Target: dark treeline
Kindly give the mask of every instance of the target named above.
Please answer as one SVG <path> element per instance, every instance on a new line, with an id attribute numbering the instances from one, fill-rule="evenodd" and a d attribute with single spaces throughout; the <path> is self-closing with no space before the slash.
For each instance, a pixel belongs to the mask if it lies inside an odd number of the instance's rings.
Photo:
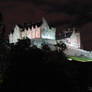
<path id="1" fill-rule="evenodd" d="M 65 56 L 62 52 L 52 51 L 51 51 L 48 49 L 43 49 L 41 50 L 36 48 L 35 46 L 30 48 L 25 46 L 26 45 L 16 45 L 11 47 L 10 51 L 7 56 L 8 57 L 6 61 L 8 62 L 8 67 L 4 73 L 3 78 L 4 81 L 2 85 L 2 88 L 27 88 L 34 89 L 37 91 L 41 91 L 48 92 L 54 90 L 58 91 L 60 90 L 64 92 L 69 91 L 74 92 L 80 92 L 80 90 L 87 90 L 88 84 L 88 64 L 84 63 L 77 62 L 73 61 L 68 61 Z M 90 78 L 91 80 L 91 75 Z M 91 85 L 91 82 L 90 83 Z"/>
<path id="2" fill-rule="evenodd" d="M 10 87 L 19 88 L 27 87 L 36 88 L 46 88 L 57 85 L 53 82 L 56 82 L 56 71 L 58 71 L 57 73 L 59 74 L 61 70 L 62 72 L 60 73 L 63 73 L 63 70 L 62 70 L 64 66 L 63 65 L 64 62 L 66 58 L 62 56 L 64 55 L 62 54 L 61 54 L 56 51 L 53 52 L 45 50 L 41 50 L 36 48 L 25 48 L 25 49 L 21 47 L 17 46 L 18 47 L 13 47 L 11 51 L 8 56 L 9 56 L 9 62 L 10 64 L 5 74 L 5 82 L 4 87 L 7 87 L 12 88 Z M 62 74 L 62 78 L 64 75 L 64 74 Z M 52 84 L 54 83 L 54 85 Z"/>

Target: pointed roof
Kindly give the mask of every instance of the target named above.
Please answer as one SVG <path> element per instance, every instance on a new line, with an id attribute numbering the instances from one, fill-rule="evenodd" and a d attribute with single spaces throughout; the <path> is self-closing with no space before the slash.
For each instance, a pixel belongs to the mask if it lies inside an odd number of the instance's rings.
<path id="1" fill-rule="evenodd" d="M 49 27 L 49 26 L 45 18 L 42 18 L 42 26 Z"/>

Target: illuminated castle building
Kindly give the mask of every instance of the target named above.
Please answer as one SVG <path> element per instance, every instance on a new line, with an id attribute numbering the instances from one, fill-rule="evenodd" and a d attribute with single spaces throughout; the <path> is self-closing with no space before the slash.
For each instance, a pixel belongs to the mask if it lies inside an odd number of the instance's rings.
<path id="1" fill-rule="evenodd" d="M 15 43 L 16 44 L 20 38 L 20 40 L 23 39 L 27 39 L 25 38 L 34 39 L 38 38 L 45 39 L 50 39 L 55 40 L 56 38 L 55 39 L 56 28 L 50 28 L 45 19 L 43 19 L 42 24 L 39 26 L 35 24 L 36 25 L 33 25 L 22 28 L 20 26 L 16 25 L 14 29 L 14 32 L 12 33 L 10 33 L 9 38 L 9 42 L 11 43 Z"/>
<path id="2" fill-rule="evenodd" d="M 61 36 L 61 39 L 57 39 L 56 36 L 56 28 L 50 27 L 49 26 L 46 20 L 45 21 L 44 17 L 41 24 L 33 24 L 35 25 L 29 24 L 25 25 L 22 27 L 18 25 L 16 25 L 12 33 L 9 34 L 9 43 L 12 44 L 12 43 L 16 45 L 19 41 L 20 40 L 26 39 L 30 39 L 30 47 L 34 46 L 34 45 L 38 47 L 39 48 L 41 48 L 42 44 L 44 43 L 48 45 L 51 49 L 51 50 L 55 50 L 56 49 L 55 45 L 58 43 L 60 43 L 60 41 L 64 43 L 70 47 L 72 46 L 73 48 L 73 46 L 77 48 L 80 48 L 80 33 L 76 32 L 74 28 L 72 31 L 64 31 L 64 35 L 63 39 Z M 67 34 L 68 34 L 70 33 L 70 34 L 68 37 Z"/>

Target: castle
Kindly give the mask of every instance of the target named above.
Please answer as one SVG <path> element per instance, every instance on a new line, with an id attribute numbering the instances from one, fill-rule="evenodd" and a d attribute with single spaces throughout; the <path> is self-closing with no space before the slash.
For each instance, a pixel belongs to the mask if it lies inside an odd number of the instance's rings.
<path id="1" fill-rule="evenodd" d="M 14 28 L 13 33 L 12 31 L 9 35 L 9 43 L 12 44 L 12 42 L 15 46 L 19 41 L 19 40 L 28 39 L 30 39 L 30 47 L 32 47 L 34 45 L 38 47 L 39 48 L 41 48 L 42 44 L 44 43 L 48 45 L 51 49 L 51 50 L 55 50 L 56 48 L 55 46 L 56 44 L 61 42 L 64 43 L 70 47 L 71 47 L 71 46 L 76 48 L 80 48 L 80 33 L 75 31 L 75 29 L 74 27 L 72 31 L 64 31 L 64 38 L 61 37 L 61 39 L 57 39 L 56 36 L 56 28 L 50 27 L 49 26 L 46 20 L 45 20 L 43 17 L 42 22 L 41 24 L 36 24 L 32 25 L 34 24 L 24 25 L 22 28 L 20 25 L 16 25 Z M 68 36 L 67 35 L 67 34 L 71 33 L 70 32 L 72 33 Z"/>

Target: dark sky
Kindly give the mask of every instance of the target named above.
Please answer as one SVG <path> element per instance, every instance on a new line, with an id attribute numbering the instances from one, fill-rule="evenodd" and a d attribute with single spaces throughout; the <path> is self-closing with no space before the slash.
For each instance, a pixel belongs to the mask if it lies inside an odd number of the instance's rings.
<path id="1" fill-rule="evenodd" d="M 41 21 L 42 17 L 45 17 L 49 24 L 50 24 L 56 27 L 58 32 L 60 32 L 66 25 L 70 26 L 74 26 L 79 27 L 79 31 L 81 32 L 81 39 L 82 43 L 85 48 L 85 49 L 90 50 L 92 49 L 92 0 L 0 0 L 0 12 L 3 14 L 4 18 L 4 22 L 6 25 L 6 37 L 14 24 L 23 24 L 25 22 L 29 22 L 31 21 L 36 22 Z"/>

